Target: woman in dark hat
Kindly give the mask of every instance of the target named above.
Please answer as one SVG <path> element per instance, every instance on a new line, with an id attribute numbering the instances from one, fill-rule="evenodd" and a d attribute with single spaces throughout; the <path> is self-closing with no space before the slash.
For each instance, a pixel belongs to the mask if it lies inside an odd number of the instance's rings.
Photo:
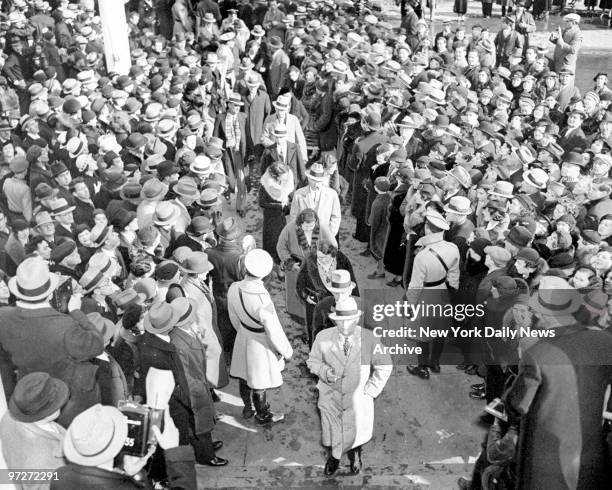
<path id="1" fill-rule="evenodd" d="M 350 260 L 334 245 L 328 242 L 320 241 L 316 249 L 312 249 L 306 257 L 298 275 L 296 286 L 297 293 L 302 300 L 306 307 L 306 323 L 309 336 L 308 341 L 310 347 L 314 339 L 310 338 L 313 313 L 315 305 L 322 299 L 333 294 L 330 290 L 332 286 L 331 277 L 331 273 L 337 269 L 341 269 L 349 271 L 351 277 L 351 281 L 357 283 Z M 358 288 L 355 288 L 354 296 L 359 296 Z"/>

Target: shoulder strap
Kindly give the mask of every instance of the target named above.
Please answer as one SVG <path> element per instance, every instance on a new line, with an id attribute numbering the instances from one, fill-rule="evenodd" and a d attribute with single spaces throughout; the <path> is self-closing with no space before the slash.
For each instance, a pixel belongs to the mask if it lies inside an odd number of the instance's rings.
<path id="1" fill-rule="evenodd" d="M 448 267 L 440 255 L 434 250 L 430 248 L 427 248 L 427 250 L 433 254 L 439 261 L 442 265 L 446 273 L 447 271 L 448 273 Z"/>
<path id="2" fill-rule="evenodd" d="M 246 314 L 252 321 L 258 325 L 261 325 L 260 321 L 254 318 L 246 309 L 243 297 L 242 291 L 239 287 L 238 289 L 240 302 L 243 310 Z"/>

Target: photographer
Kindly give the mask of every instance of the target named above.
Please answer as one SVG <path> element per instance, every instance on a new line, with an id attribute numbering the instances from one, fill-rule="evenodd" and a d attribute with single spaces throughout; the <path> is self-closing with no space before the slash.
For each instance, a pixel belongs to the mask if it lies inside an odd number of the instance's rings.
<path id="1" fill-rule="evenodd" d="M 138 488 L 152 488 L 147 476 L 141 473 L 148 460 L 155 450 L 153 445 L 144 457 L 127 456 L 121 454 L 128 432 L 127 420 L 120 410 L 114 407 L 97 404 L 77 416 L 69 426 L 63 444 L 64 454 L 69 464 L 58 469 L 58 479 L 51 483 L 51 490 L 86 489 L 102 488 L 115 490 Z M 159 446 L 163 449 L 168 477 L 168 489 L 197 489 L 193 449 L 189 446 L 178 446 L 179 433 L 167 409 L 164 414 L 164 429 L 163 434 L 156 426 L 152 428 Z"/>
<path id="2" fill-rule="evenodd" d="M 550 42 L 554 43 L 555 47 L 553 56 L 554 66 L 554 70 L 558 73 L 565 69 L 570 70 L 575 73 L 578 56 L 578 52 L 582 43 L 582 34 L 578 25 L 581 19 L 578 14 L 572 13 L 564 16 L 565 28 L 563 29 L 559 26 L 557 30 L 550 35 Z"/>

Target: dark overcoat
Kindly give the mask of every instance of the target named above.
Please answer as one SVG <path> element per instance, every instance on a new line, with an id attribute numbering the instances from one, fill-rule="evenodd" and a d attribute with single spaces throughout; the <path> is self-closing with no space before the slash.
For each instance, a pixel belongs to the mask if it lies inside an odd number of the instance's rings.
<path id="1" fill-rule="evenodd" d="M 541 339 L 523 354 L 518 376 L 505 397 L 510 418 L 520 418 L 521 422 L 518 456 L 518 489 L 578 489 L 601 490 L 609 488 L 612 480 L 612 468 L 606 458 L 602 418 L 602 412 L 605 390 L 612 380 L 612 336 L 605 332 L 574 325 L 555 329 L 555 338 Z"/>

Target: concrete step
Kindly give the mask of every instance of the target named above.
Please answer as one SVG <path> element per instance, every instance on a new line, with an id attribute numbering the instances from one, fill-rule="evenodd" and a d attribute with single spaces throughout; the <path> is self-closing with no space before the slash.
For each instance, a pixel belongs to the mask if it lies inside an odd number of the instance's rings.
<path id="1" fill-rule="evenodd" d="M 437 464 L 427 463 L 419 465 L 398 464 L 379 466 L 364 466 L 358 475 L 351 475 L 348 461 L 344 458 L 338 471 L 331 478 L 323 475 L 323 464 L 306 466 L 279 458 L 278 466 L 257 466 L 253 465 L 241 466 L 230 465 L 222 468 L 213 468 L 197 465 L 199 488 L 312 488 L 316 487 L 351 488 L 361 488 L 365 486 L 379 488 L 400 488 L 409 490 L 424 489 L 446 490 L 457 488 L 456 482 L 459 477 L 469 475 L 470 465 L 463 463 Z"/>

